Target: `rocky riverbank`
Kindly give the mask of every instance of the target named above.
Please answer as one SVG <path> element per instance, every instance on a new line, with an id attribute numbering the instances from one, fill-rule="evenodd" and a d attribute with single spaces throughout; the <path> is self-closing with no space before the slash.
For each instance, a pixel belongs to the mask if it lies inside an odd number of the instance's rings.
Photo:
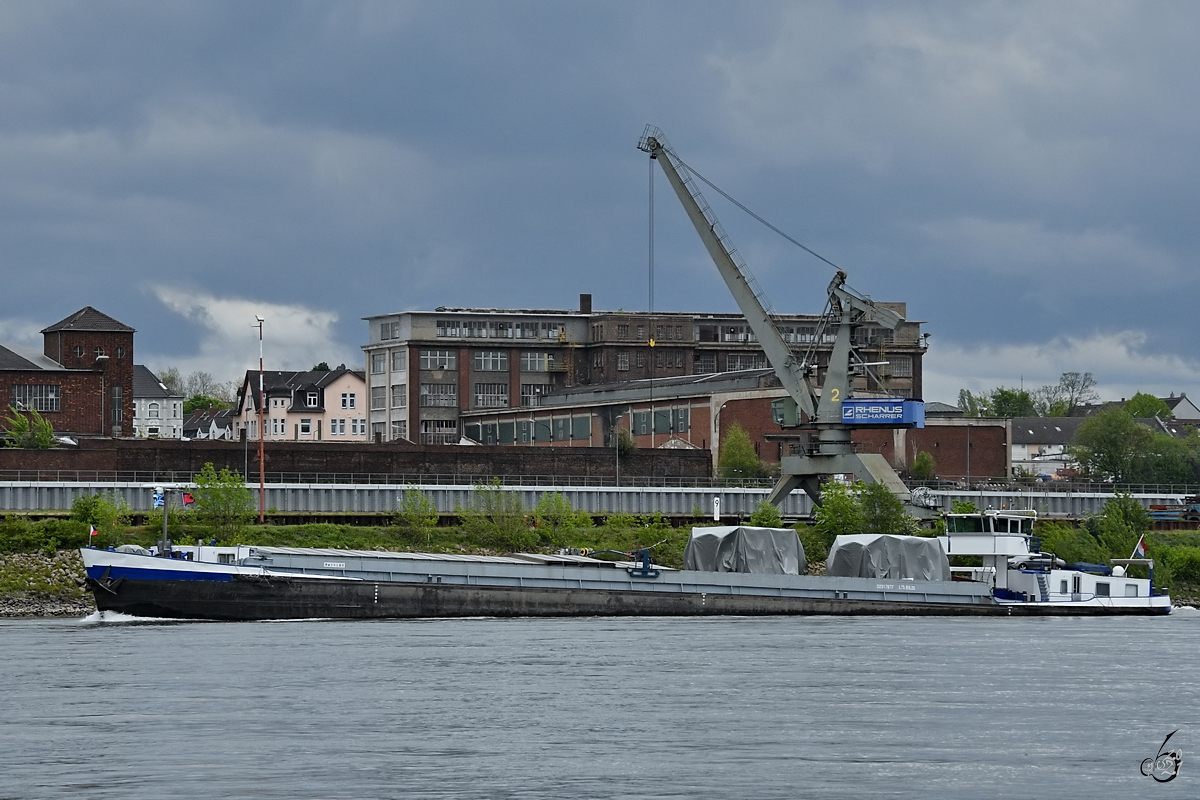
<path id="1" fill-rule="evenodd" d="M 52 555 L 21 553 L 0 554 L 0 617 L 50 616 L 55 617 L 86 616 L 96 610 L 92 596 L 85 590 L 83 565 L 78 550 L 61 550 Z"/>

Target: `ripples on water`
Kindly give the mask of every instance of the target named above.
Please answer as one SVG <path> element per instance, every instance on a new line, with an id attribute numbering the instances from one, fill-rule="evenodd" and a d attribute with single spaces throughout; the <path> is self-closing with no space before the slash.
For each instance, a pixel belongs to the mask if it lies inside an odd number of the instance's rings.
<path id="1" fill-rule="evenodd" d="M 94 615 L 85 620 L 0 620 L 5 677 L 0 725 L 0 798 L 379 798 L 402 797 L 475 798 L 1194 797 L 1200 792 L 1200 728 L 1195 680 L 1200 614 L 1189 610 L 1164 619 L 695 618 L 387 621 L 383 622 L 183 623 Z M 1176 727 L 1185 762 L 1176 782 L 1159 785 L 1139 775 L 1138 767 Z"/>

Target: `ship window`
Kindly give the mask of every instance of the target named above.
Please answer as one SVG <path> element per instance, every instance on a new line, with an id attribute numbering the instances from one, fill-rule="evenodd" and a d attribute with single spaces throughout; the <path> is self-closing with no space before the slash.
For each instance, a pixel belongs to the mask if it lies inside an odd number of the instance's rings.
<path id="1" fill-rule="evenodd" d="M 1136 584 L 1126 584 L 1125 589 L 1125 597 L 1138 597 L 1138 588 Z"/>
<path id="2" fill-rule="evenodd" d="M 1065 579 L 1060 582 L 1060 593 L 1066 594 L 1068 591 L 1068 583 Z"/>
<path id="3" fill-rule="evenodd" d="M 1105 582 L 1096 582 L 1095 596 L 1107 597 L 1110 596 L 1110 584 Z"/>

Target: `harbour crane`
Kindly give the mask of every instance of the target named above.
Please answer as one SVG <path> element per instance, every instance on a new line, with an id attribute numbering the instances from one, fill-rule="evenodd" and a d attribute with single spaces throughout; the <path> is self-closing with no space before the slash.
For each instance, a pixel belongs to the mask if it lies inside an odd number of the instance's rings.
<path id="1" fill-rule="evenodd" d="M 898 314 L 847 288 L 845 272 L 839 269 L 828 286 L 828 320 L 836 335 L 820 389 L 813 386 L 819 368 L 815 358 L 799 359 L 781 333 L 765 302 L 765 297 L 699 189 L 692 172 L 669 145 L 659 129 L 648 125 L 637 147 L 659 163 L 789 397 L 784 404 L 784 426 L 810 432 L 799 453 L 781 457 L 781 478 L 767 498 L 774 505 L 799 487 L 819 505 L 821 481 L 831 475 L 850 474 L 867 483 L 881 483 L 906 504 L 911 501 L 911 493 L 882 454 L 856 452 L 851 437 L 853 427 L 924 427 L 924 406 L 918 399 L 852 399 L 855 355 L 852 346 L 855 328 L 870 324 L 893 330 L 905 320 Z"/>

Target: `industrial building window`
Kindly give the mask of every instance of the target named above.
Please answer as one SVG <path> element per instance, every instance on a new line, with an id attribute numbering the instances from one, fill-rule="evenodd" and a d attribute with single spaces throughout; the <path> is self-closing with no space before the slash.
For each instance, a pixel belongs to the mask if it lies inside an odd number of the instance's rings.
<path id="1" fill-rule="evenodd" d="M 645 352 L 638 351 L 635 355 L 635 359 L 636 367 L 640 369 L 645 367 Z"/>
<path id="2" fill-rule="evenodd" d="M 382 438 L 385 431 L 385 423 L 381 422 L 376 423 L 372 423 L 372 438 L 377 437 Z"/>
<path id="3" fill-rule="evenodd" d="M 553 441 L 569 441 L 571 438 L 571 417 L 554 418 L 552 423 L 553 429 Z"/>
<path id="4" fill-rule="evenodd" d="M 603 369 L 603 351 L 598 350 L 593 352 L 592 357 L 592 367 L 596 369 Z"/>
<path id="5" fill-rule="evenodd" d="M 508 383 L 476 383 L 475 388 L 475 408 L 508 408 L 509 388 Z"/>
<path id="6" fill-rule="evenodd" d="M 617 339 L 621 340 L 625 340 L 629 338 L 629 324 L 617 324 Z"/>
<path id="7" fill-rule="evenodd" d="M 766 365 L 765 356 L 756 354 L 727 354 L 727 369 L 731 371 L 735 370 L 756 369 L 765 368 Z"/>
<path id="8" fill-rule="evenodd" d="M 474 354 L 474 363 L 476 371 L 508 371 L 508 355 L 506 351 L 479 351 Z"/>
<path id="9" fill-rule="evenodd" d="M 12 404 L 16 409 L 25 411 L 34 410 L 41 412 L 46 411 L 60 411 L 61 386 L 55 385 L 12 385 Z"/>
<path id="10" fill-rule="evenodd" d="M 696 374 L 710 374 L 716 372 L 716 359 L 714 353 L 697 353 L 694 358 L 694 367 L 693 372 Z"/>
<path id="11" fill-rule="evenodd" d="M 343 392 L 341 395 L 341 409 L 352 409 L 356 408 L 356 392 Z"/>
<path id="12" fill-rule="evenodd" d="M 523 351 L 521 354 L 521 372 L 545 372 L 553 369 L 554 361 L 553 354 L 543 352 L 529 351 Z"/>
<path id="13" fill-rule="evenodd" d="M 457 420 L 421 420 L 420 425 L 420 439 L 422 444 L 453 444 L 458 442 L 458 433 Z"/>
<path id="14" fill-rule="evenodd" d="M 400 322 L 382 322 L 380 325 L 380 340 L 387 340 L 399 338 L 399 334 Z"/>
<path id="15" fill-rule="evenodd" d="M 550 418 L 543 418 L 534 421 L 534 425 L 533 438 L 534 442 L 546 442 L 553 441 L 551 423 Z"/>
<path id="16" fill-rule="evenodd" d="M 386 353 L 373 353 L 371 356 L 371 370 L 372 374 L 380 374 L 386 372 Z"/>
<path id="17" fill-rule="evenodd" d="M 387 387 L 383 386 L 371 386 L 371 410 L 380 410 L 386 408 L 386 391 Z"/>
<path id="18" fill-rule="evenodd" d="M 147 417 L 155 419 L 159 417 L 160 408 L 158 402 L 150 402 L 147 406 Z"/>
<path id="19" fill-rule="evenodd" d="M 97 346 L 94 351 L 94 357 L 98 358 L 105 355 L 105 349 L 101 346 Z"/>
<path id="20" fill-rule="evenodd" d="M 456 355 L 453 351 L 447 350 L 420 350 L 420 369 L 425 370 L 433 370 L 452 369 L 456 368 Z"/>
<path id="21" fill-rule="evenodd" d="M 889 373 L 892 377 L 912 377 L 912 362 L 911 357 L 893 357 L 888 359 L 889 363 L 888 365 Z"/>
<path id="22" fill-rule="evenodd" d="M 436 320 L 436 337 L 460 337 L 460 325 L 458 320 Z"/>
<path id="23" fill-rule="evenodd" d="M 519 322 L 515 324 L 516 338 L 534 339 L 538 338 L 539 323 L 535 322 Z"/>
<path id="24" fill-rule="evenodd" d="M 527 407 L 535 407 L 540 405 L 540 397 L 545 394 L 553 390 L 553 384 L 521 384 L 521 405 Z"/>
<path id="25" fill-rule="evenodd" d="M 76 358 L 82 358 L 84 354 L 84 349 L 81 345 L 77 345 L 73 348 L 73 352 Z"/>
<path id="26" fill-rule="evenodd" d="M 565 329 L 559 323 L 553 322 L 541 322 L 541 338 L 546 339 L 554 339 L 565 338 Z"/>
<path id="27" fill-rule="evenodd" d="M 113 385 L 111 393 L 112 423 L 117 426 L 121 425 L 123 417 L 123 387 L 119 385 Z"/>
<path id="28" fill-rule="evenodd" d="M 125 352 L 124 347 L 116 347 L 115 350 L 115 359 L 119 360 L 123 359 Z"/>
<path id="29" fill-rule="evenodd" d="M 591 420 L 589 416 L 575 416 L 571 418 L 571 439 L 578 440 L 589 439 L 591 431 Z"/>
<path id="30" fill-rule="evenodd" d="M 636 325 L 636 339 L 639 341 L 645 341 L 645 325 Z"/>
<path id="31" fill-rule="evenodd" d="M 457 386 L 453 384 L 421 384 L 419 390 L 421 407 L 457 407 Z"/>
<path id="32" fill-rule="evenodd" d="M 403 349 L 396 349 L 391 351 L 391 372 L 402 372 L 406 371 L 407 361 L 407 350 Z"/>
<path id="33" fill-rule="evenodd" d="M 619 371 L 628 371 L 629 367 L 629 356 L 628 352 L 618 352 L 616 355 L 616 369 Z"/>
<path id="34" fill-rule="evenodd" d="M 498 321 L 494 320 L 488 322 L 488 327 L 489 335 L 493 338 L 513 338 L 513 323 L 506 321 Z"/>
<path id="35" fill-rule="evenodd" d="M 530 443 L 532 435 L 533 423 L 526 420 L 520 420 L 516 422 L 516 439 L 517 443 Z"/>
<path id="36" fill-rule="evenodd" d="M 673 410 L 674 426 L 674 431 L 678 433 L 688 432 L 690 421 L 690 408 L 679 408 Z"/>
<path id="37" fill-rule="evenodd" d="M 406 406 L 406 396 L 407 398 L 406 384 L 400 384 L 391 386 L 391 408 L 402 408 Z"/>
<path id="38" fill-rule="evenodd" d="M 391 436 L 392 440 L 407 439 L 407 420 L 393 420 L 391 424 Z"/>

